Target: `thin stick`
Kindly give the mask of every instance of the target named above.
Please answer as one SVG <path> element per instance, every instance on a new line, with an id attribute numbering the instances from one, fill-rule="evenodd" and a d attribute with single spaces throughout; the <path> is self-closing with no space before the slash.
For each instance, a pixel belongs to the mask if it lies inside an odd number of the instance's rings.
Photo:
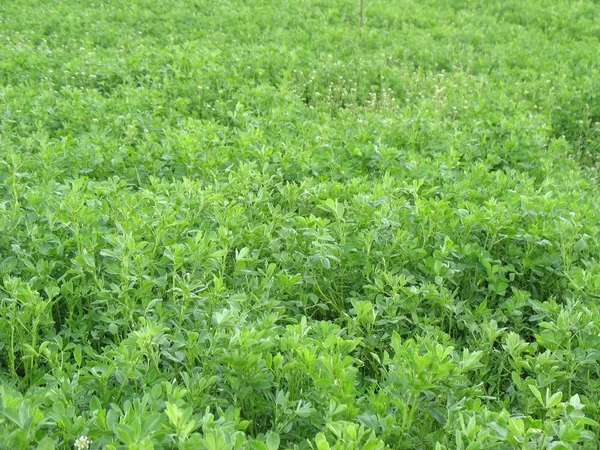
<path id="1" fill-rule="evenodd" d="M 364 20 L 364 0 L 360 0 L 360 9 L 359 18 L 360 28 L 364 27 L 363 26 Z"/>

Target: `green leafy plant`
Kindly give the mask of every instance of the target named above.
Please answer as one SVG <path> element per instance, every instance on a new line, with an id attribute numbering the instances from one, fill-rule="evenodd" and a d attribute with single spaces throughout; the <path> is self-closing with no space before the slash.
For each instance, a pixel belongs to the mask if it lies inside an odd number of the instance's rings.
<path id="1" fill-rule="evenodd" d="M 0 449 L 339 449 L 438 448 L 590 449 L 599 447 L 600 397 L 600 236 L 598 200 L 599 125 L 597 59 L 600 7 L 596 1 L 406 1 L 397 2 L 234 0 L 105 2 L 14 0 L 0 5 Z"/>

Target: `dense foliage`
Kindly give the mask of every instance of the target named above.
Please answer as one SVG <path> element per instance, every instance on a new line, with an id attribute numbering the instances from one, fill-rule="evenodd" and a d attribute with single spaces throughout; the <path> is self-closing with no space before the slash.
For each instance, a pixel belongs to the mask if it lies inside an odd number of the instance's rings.
<path id="1" fill-rule="evenodd" d="M 600 166 L 600 3 L 592 0 L 366 0 L 364 28 L 359 28 L 357 0 L 44 0 L 0 1 L 0 444 L 7 449 L 304 449 L 534 449 L 597 448 L 600 414 L 600 212 L 597 171 Z"/>

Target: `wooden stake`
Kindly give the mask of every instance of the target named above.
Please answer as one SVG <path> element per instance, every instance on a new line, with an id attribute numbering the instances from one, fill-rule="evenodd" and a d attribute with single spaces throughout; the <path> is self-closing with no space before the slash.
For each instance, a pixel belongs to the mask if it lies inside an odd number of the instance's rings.
<path id="1" fill-rule="evenodd" d="M 360 0 L 360 9 L 359 18 L 360 28 L 364 27 L 363 26 L 364 20 L 364 0 Z"/>

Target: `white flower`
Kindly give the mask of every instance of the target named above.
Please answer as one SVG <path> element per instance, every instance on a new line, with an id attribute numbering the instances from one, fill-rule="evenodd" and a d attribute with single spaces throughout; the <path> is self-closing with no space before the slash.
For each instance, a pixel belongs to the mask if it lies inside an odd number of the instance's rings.
<path id="1" fill-rule="evenodd" d="M 74 448 L 77 450 L 86 450 L 90 449 L 91 441 L 87 436 L 83 435 L 81 436 L 75 440 L 74 444 Z"/>

